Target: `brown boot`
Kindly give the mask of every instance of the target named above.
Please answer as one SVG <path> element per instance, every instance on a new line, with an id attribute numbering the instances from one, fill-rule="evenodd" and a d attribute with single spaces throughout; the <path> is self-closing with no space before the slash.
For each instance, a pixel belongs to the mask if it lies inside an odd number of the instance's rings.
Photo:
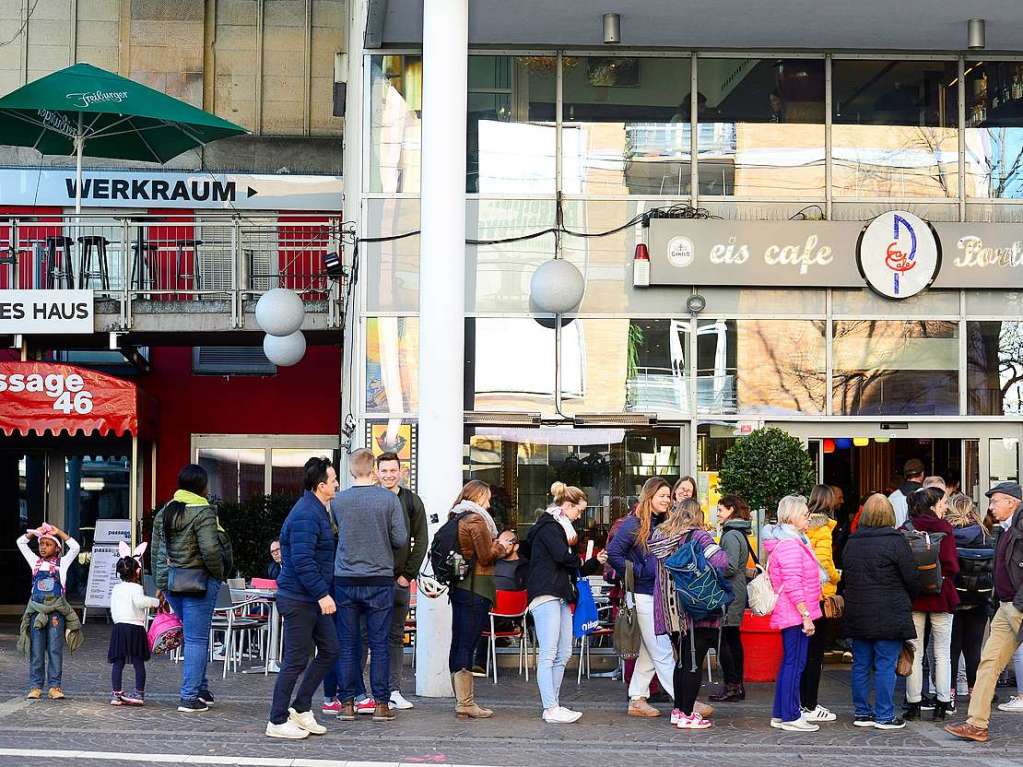
<path id="1" fill-rule="evenodd" d="M 337 718 L 340 721 L 355 721 L 356 715 L 354 700 L 342 701 Z"/>
<path id="2" fill-rule="evenodd" d="M 715 710 L 713 706 L 701 702 L 698 700 L 694 702 L 693 713 L 698 714 L 705 719 L 711 719 Z"/>
<path id="3" fill-rule="evenodd" d="M 471 718 L 476 719 L 489 718 L 493 716 L 493 711 L 479 706 L 474 701 L 474 678 L 471 671 L 463 669 L 452 674 L 452 683 L 455 691 L 456 703 L 455 709 L 457 717 L 461 719 Z"/>
<path id="4" fill-rule="evenodd" d="M 383 722 L 395 720 L 395 714 L 391 710 L 387 703 L 377 703 L 375 706 L 372 721 L 379 721 Z"/>
<path id="5" fill-rule="evenodd" d="M 961 739 L 979 742 L 987 742 L 988 738 L 988 728 L 981 728 L 971 725 L 968 721 L 958 725 L 946 725 L 944 728 L 945 731 Z"/>

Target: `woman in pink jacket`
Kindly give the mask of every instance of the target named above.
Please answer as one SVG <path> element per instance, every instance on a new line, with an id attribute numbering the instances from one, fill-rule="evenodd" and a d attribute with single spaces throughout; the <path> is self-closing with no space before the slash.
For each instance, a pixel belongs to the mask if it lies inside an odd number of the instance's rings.
<path id="1" fill-rule="evenodd" d="M 819 726 L 803 720 L 800 707 L 800 679 L 806 663 L 809 641 L 814 632 L 814 621 L 822 616 L 820 610 L 822 571 L 805 534 L 809 524 L 809 513 L 804 496 L 789 495 L 780 501 L 777 514 L 778 524 L 764 527 L 762 536 L 769 558 L 768 573 L 778 598 L 770 620 L 770 627 L 781 630 L 783 645 L 783 659 L 777 678 L 771 726 L 787 731 L 812 732 L 819 730 Z"/>

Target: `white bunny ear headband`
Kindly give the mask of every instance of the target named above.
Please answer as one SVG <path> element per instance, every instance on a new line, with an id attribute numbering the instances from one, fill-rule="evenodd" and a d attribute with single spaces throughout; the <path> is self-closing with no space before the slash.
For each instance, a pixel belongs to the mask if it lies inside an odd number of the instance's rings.
<path id="1" fill-rule="evenodd" d="M 129 544 L 122 540 L 118 542 L 119 556 L 122 558 L 132 556 L 141 563 L 142 557 L 148 546 L 148 543 L 144 542 L 135 547 L 134 552 L 130 548 Z"/>

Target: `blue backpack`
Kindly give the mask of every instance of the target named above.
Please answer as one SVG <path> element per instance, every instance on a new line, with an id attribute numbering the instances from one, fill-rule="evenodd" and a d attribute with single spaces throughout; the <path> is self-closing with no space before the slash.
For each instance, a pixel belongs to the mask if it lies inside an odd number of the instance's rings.
<path id="1" fill-rule="evenodd" d="M 722 615 L 727 606 L 735 599 L 730 584 L 719 571 L 707 562 L 703 545 L 698 541 L 692 540 L 693 531 L 690 531 L 676 551 L 663 564 L 670 574 L 675 588 L 679 606 L 695 621 Z"/>

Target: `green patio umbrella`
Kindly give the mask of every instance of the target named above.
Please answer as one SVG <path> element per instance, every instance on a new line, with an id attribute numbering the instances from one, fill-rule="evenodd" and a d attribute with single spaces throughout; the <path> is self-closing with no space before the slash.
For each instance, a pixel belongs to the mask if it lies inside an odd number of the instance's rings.
<path id="1" fill-rule="evenodd" d="M 160 92 L 118 75 L 87 64 L 77 64 L 36 80 L 0 98 L 0 144 L 31 147 L 46 155 L 76 155 L 76 212 L 80 212 L 82 156 L 137 160 L 163 163 L 187 150 L 227 137 L 246 134 L 246 129 Z"/>

